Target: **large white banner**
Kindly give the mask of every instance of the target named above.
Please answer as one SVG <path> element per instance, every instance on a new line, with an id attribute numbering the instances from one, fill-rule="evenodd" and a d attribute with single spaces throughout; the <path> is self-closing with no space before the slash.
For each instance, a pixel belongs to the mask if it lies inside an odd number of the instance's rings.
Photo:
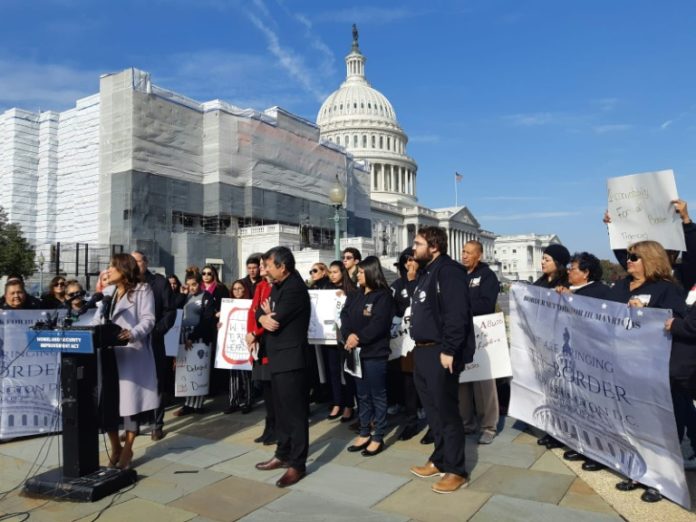
<path id="1" fill-rule="evenodd" d="M 473 382 L 511 376 L 512 372 L 505 324 L 504 313 L 497 313 L 473 317 L 476 345 L 476 349 L 473 361 L 466 365 L 459 378 L 459 382 Z"/>
<path id="2" fill-rule="evenodd" d="M 220 320 L 221 326 L 218 331 L 217 349 L 214 367 L 224 369 L 251 370 L 250 354 L 245 339 L 247 332 L 247 323 L 248 313 L 253 300 L 245 299 L 223 299 L 220 314 Z"/>
<path id="3" fill-rule="evenodd" d="M 337 344 L 337 333 L 340 326 L 340 313 L 347 298 L 343 295 L 338 295 L 338 290 L 309 290 L 311 305 L 311 313 L 308 334 L 308 340 L 310 344 L 331 345 Z"/>
<path id="4" fill-rule="evenodd" d="M 659 242 L 667 249 L 682 251 L 686 249 L 682 223 L 671 202 L 678 199 L 673 170 L 664 170 L 607 179 L 608 195 L 608 211 L 612 222 L 608 225 L 611 249 L 625 249 L 635 242 L 646 240 L 654 240 Z"/>
<path id="5" fill-rule="evenodd" d="M 179 352 L 176 359 L 175 378 L 175 397 L 199 396 L 203 396 L 207 395 L 209 391 L 210 375 L 211 347 L 204 343 L 193 343 L 192 348 L 187 350 L 184 344 L 180 345 Z"/>
<path id="6" fill-rule="evenodd" d="M 657 488 L 663 495 L 688 508 L 690 501 L 676 429 L 669 383 L 670 336 L 664 331 L 664 323 L 671 313 L 666 310 L 628 307 L 624 304 L 577 296 L 564 296 L 554 291 L 529 285 L 513 284 L 511 292 L 511 353 L 513 373 L 510 415 L 543 430 L 577 451 L 640 483 Z"/>

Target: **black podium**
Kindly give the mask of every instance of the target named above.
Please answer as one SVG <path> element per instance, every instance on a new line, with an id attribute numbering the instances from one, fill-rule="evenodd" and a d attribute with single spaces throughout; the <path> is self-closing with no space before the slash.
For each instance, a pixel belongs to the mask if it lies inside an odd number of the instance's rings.
<path id="1" fill-rule="evenodd" d="M 116 339 L 121 327 L 111 323 L 92 327 L 72 327 L 60 329 L 34 329 L 29 333 L 35 337 L 30 340 L 30 350 L 61 352 L 61 394 L 63 441 L 62 456 L 63 464 L 61 468 L 56 468 L 30 478 L 25 482 L 24 491 L 29 494 L 53 498 L 93 502 L 136 482 L 137 475 L 134 469 L 123 470 L 99 466 L 99 424 L 97 388 L 99 369 L 100 350 L 107 350 L 124 343 Z"/>

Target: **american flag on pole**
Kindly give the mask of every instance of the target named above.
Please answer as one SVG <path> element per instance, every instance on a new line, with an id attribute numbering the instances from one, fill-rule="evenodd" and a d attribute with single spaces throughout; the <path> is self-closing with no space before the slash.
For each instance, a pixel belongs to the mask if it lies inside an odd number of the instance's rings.
<path id="1" fill-rule="evenodd" d="M 457 182 L 461 182 L 463 178 L 463 175 L 457 172 L 455 172 L 455 181 Z"/>

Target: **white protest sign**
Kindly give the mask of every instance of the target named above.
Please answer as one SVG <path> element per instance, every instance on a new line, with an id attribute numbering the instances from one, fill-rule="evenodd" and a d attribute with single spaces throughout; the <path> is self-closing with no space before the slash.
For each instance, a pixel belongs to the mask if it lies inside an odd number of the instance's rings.
<path id="1" fill-rule="evenodd" d="M 248 313 L 252 303 L 250 299 L 223 299 L 221 303 L 220 319 L 221 326 L 218 331 L 217 348 L 215 363 L 215 368 L 226 369 L 251 370 L 250 353 L 247 347 L 246 341 Z"/>
<path id="2" fill-rule="evenodd" d="M 164 339 L 165 349 L 165 355 L 172 357 L 176 357 L 181 343 L 181 329 L 183 314 L 183 310 L 179 309 L 178 308 L 176 316 L 175 323 L 165 335 Z"/>
<path id="3" fill-rule="evenodd" d="M 186 350 L 184 344 L 181 345 L 176 359 L 175 382 L 175 397 L 198 396 L 204 396 L 208 394 L 210 377 L 211 347 L 203 343 L 194 343 L 191 349 Z"/>
<path id="4" fill-rule="evenodd" d="M 623 475 L 651 487 L 688 509 L 690 501 L 675 423 L 669 379 L 669 363 L 672 339 L 664 329 L 665 320 L 672 315 L 667 309 L 631 308 L 625 305 L 582 296 L 567 296 L 551 290 L 528 285 L 514 284 L 511 290 L 511 353 L 513 376 L 509 412 L 511 416 L 542 429 L 571 448 Z"/>
<path id="5" fill-rule="evenodd" d="M 459 382 L 473 382 L 511 376 L 512 372 L 504 317 L 503 312 L 473 317 L 473 321 L 476 341 L 476 349 L 473 361 L 466 365 L 459 378 Z"/>
<path id="6" fill-rule="evenodd" d="M 415 347 L 415 342 L 410 335 L 411 321 L 411 308 L 410 306 L 405 310 L 403 318 L 395 316 L 392 321 L 390 347 L 391 352 L 389 358 L 390 360 L 405 356 Z"/>
<path id="7" fill-rule="evenodd" d="M 686 249 L 682 223 L 671 202 L 678 199 L 673 170 L 664 170 L 612 178 L 607 180 L 608 198 L 608 210 L 611 221 L 608 225 L 611 249 L 628 249 L 631 244 L 646 240 L 654 240 L 660 242 L 665 249 L 681 251 Z"/>
<path id="8" fill-rule="evenodd" d="M 309 290 L 311 305 L 311 311 L 310 322 L 308 332 L 308 343 L 313 344 L 333 345 L 337 344 L 337 331 L 339 323 L 339 317 L 346 298 L 343 294 L 339 296 L 337 290 Z"/>

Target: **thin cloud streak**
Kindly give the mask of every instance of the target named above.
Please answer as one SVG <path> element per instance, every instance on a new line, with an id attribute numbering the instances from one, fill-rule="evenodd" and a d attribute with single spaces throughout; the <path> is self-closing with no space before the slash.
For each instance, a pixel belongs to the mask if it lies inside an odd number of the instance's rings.
<path id="1" fill-rule="evenodd" d="M 505 215 L 487 215 L 479 216 L 479 221 L 485 220 L 492 221 L 508 221 L 532 219 L 550 219 L 562 217 L 566 217 L 580 215 L 580 212 L 560 211 L 554 212 L 535 212 Z"/>

